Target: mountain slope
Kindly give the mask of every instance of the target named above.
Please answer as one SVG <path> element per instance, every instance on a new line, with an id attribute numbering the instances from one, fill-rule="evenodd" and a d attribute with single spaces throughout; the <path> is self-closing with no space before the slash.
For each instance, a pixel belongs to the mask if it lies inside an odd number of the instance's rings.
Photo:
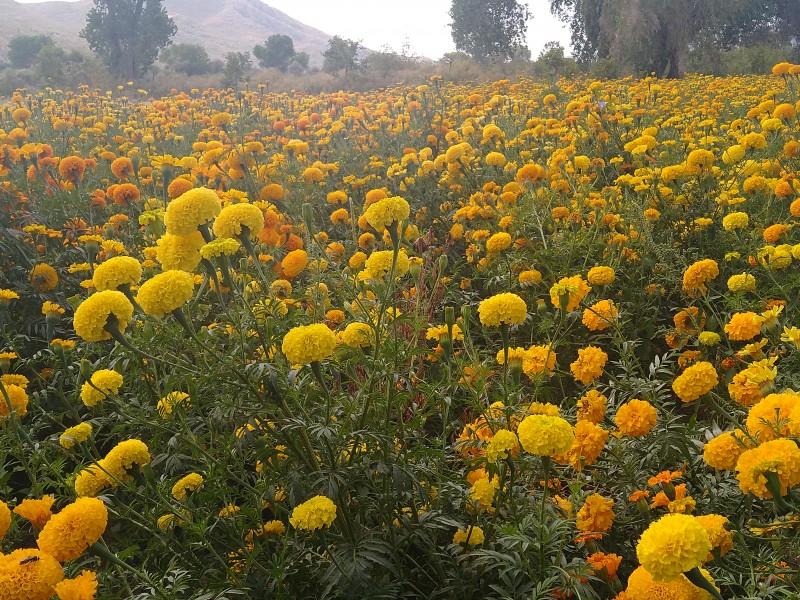
<path id="1" fill-rule="evenodd" d="M 258 0 L 165 0 L 165 7 L 178 26 L 178 32 L 173 41 L 177 43 L 191 43 L 203 45 L 212 58 L 221 58 L 229 51 L 251 51 L 256 44 L 263 43 L 271 35 L 277 33 L 292 36 L 296 50 L 308 52 L 313 66 L 322 63 L 321 54 L 327 46 L 329 35 L 302 23 Z M 87 49 L 87 44 L 78 36 L 85 23 L 85 15 L 93 4 L 91 0 L 49 2 L 34 4 L 21 4 L 11 0 L 0 0 L 0 59 L 7 57 L 7 42 L 16 35 L 50 34 L 57 44 L 65 48 Z"/>

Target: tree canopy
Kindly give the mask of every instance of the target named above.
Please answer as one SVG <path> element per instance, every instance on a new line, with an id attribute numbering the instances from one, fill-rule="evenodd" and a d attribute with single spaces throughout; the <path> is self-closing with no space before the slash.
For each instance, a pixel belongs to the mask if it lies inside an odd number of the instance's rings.
<path id="1" fill-rule="evenodd" d="M 53 39 L 48 35 L 22 35 L 13 37 L 9 40 L 8 47 L 8 59 L 13 68 L 28 68 L 34 65 L 37 61 L 39 54 L 44 47 L 53 45 Z"/>
<path id="2" fill-rule="evenodd" d="M 339 36 L 335 36 L 329 40 L 327 49 L 323 54 L 324 61 L 323 66 L 323 70 L 330 73 L 336 73 L 344 71 L 344 78 L 346 82 L 350 73 L 361 68 L 362 64 L 358 57 L 359 52 L 362 47 L 360 42 L 343 38 Z"/>
<path id="3" fill-rule="evenodd" d="M 287 71 L 296 54 L 291 36 L 280 34 L 272 34 L 266 41 L 265 45 L 257 45 L 254 47 L 253 54 L 262 68 L 275 68 L 283 72 Z"/>
<path id="4" fill-rule="evenodd" d="M 183 73 L 187 75 L 200 75 L 208 73 L 212 71 L 212 62 L 206 50 L 201 45 L 181 43 L 172 45 L 166 48 L 161 52 L 160 59 L 162 61 L 175 72 Z"/>
<path id="5" fill-rule="evenodd" d="M 132 80 L 142 75 L 146 69 L 154 63 L 162 49 L 171 43 L 171 39 L 177 31 L 177 27 L 164 8 L 162 0 L 94 0 L 94 6 L 87 14 L 86 26 L 79 35 L 87 40 L 91 49 L 106 62 L 113 75 L 119 78 Z"/>
<path id="6" fill-rule="evenodd" d="M 514 57 L 520 47 L 524 46 L 525 33 L 530 14 L 527 8 L 516 0 L 453 0 L 449 14 L 452 20 L 450 25 L 452 37 L 457 49 L 466 53 L 476 60 L 483 62 L 491 60 L 498 61 L 507 61 Z"/>

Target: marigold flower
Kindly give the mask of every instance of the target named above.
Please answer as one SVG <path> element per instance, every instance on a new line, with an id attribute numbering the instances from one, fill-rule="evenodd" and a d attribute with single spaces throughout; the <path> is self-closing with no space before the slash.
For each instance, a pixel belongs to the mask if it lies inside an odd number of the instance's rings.
<path id="1" fill-rule="evenodd" d="M 639 561 L 655 581 L 675 581 L 684 573 L 701 565 L 712 548 L 707 532 L 700 522 L 693 516 L 680 514 L 669 514 L 650 524 L 639 540 L 636 550 Z"/>
<path id="2" fill-rule="evenodd" d="M 80 443 L 88 439 L 92 432 L 92 424 L 84 422 L 75 426 L 69 427 L 60 435 L 59 440 L 60 445 L 66 449 L 72 448 L 76 442 Z"/>
<path id="3" fill-rule="evenodd" d="M 194 292 L 194 278 L 186 272 L 181 270 L 170 270 L 155 276 L 146 282 L 140 287 L 135 300 L 140 304 L 145 313 L 152 316 L 161 317 L 183 306 L 192 296 Z"/>
<path id="4" fill-rule="evenodd" d="M 606 266 L 596 266 L 588 270 L 587 279 L 590 284 L 599 286 L 612 284 L 616 277 L 616 273 L 613 268 Z"/>
<path id="5" fill-rule="evenodd" d="M 603 373 L 603 369 L 608 359 L 608 355 L 600 348 L 593 346 L 589 346 L 578 350 L 578 357 L 574 362 L 570 364 L 570 369 L 575 379 L 586 385 L 588 385 Z"/>
<path id="6" fill-rule="evenodd" d="M 4 384 L 5 393 L 8 397 L 9 402 L 7 403 L 2 395 L 0 395 L 0 423 L 2 419 L 9 416 L 9 403 L 12 410 L 17 417 L 21 417 L 27 414 L 28 403 L 29 399 L 27 393 L 23 387 L 13 384 Z"/>
<path id="7" fill-rule="evenodd" d="M 746 341 L 751 339 L 761 331 L 761 327 L 764 320 L 761 316 L 753 312 L 740 312 L 733 314 L 730 320 L 724 327 L 724 331 L 732 341 Z"/>
<path id="8" fill-rule="evenodd" d="M 138 285 L 142 275 L 142 267 L 138 260 L 134 258 L 126 256 L 117 256 L 109 259 L 96 267 L 92 279 L 95 289 L 99 291 L 110 290 L 116 290 L 121 286 L 125 285 L 132 286 Z"/>
<path id="9" fill-rule="evenodd" d="M 52 516 L 53 514 L 51 509 L 55 499 L 52 495 L 46 495 L 39 499 L 25 499 L 16 506 L 13 512 L 23 518 L 29 521 L 34 529 L 38 530 L 42 529 Z"/>
<path id="10" fill-rule="evenodd" d="M 575 438 L 572 426 L 562 417 L 537 414 L 526 416 L 519 425 L 517 431 L 522 448 L 532 454 L 550 457 L 566 453 L 571 447 Z"/>
<path id="11" fill-rule="evenodd" d="M 171 490 L 171 494 L 175 500 L 182 501 L 186 499 L 188 492 L 192 492 L 201 487 L 204 481 L 203 476 L 197 473 L 190 473 L 182 478 L 174 484 Z"/>
<path id="12" fill-rule="evenodd" d="M 45 263 L 41 263 L 34 266 L 30 273 L 29 280 L 33 288 L 39 292 L 47 292 L 57 287 L 59 280 L 57 271 L 51 266 Z"/>
<path id="13" fill-rule="evenodd" d="M 380 280 L 389 274 L 394 256 L 394 250 L 372 252 L 366 260 L 364 267 L 366 272 L 371 279 Z M 394 274 L 395 278 L 399 278 L 405 275 L 409 271 L 411 263 L 404 249 L 398 251 Z"/>
<path id="14" fill-rule="evenodd" d="M 141 441 L 136 439 L 131 439 L 119 443 L 107 453 L 106 457 L 99 463 L 110 476 L 119 481 L 124 482 L 130 481 L 133 478 L 127 473 L 135 466 L 142 466 L 149 463 L 151 459 L 147 445 Z M 117 482 L 112 480 L 112 487 L 116 486 Z"/>
<path id="15" fill-rule="evenodd" d="M 203 237 L 199 231 L 194 231 L 187 235 L 175 235 L 167 233 L 156 241 L 156 259 L 165 271 L 174 270 L 192 271 L 198 266 L 202 257 L 200 250 L 205 244 Z"/>
<path id="16" fill-rule="evenodd" d="M 318 495 L 295 507 L 292 512 L 289 521 L 292 526 L 300 530 L 313 531 L 324 528 L 329 527 L 335 519 L 337 515 L 337 509 L 333 501 L 323 495 Z"/>
<path id="17" fill-rule="evenodd" d="M 695 586 L 683 574 L 671 581 L 655 581 L 653 577 L 644 567 L 641 566 L 634 570 L 628 579 L 628 586 L 625 593 L 627 600 L 713 600 L 712 596 L 704 590 Z M 701 568 L 700 571 L 707 580 L 713 584 L 710 574 L 706 570 Z"/>
<path id="18" fill-rule="evenodd" d="M 105 530 L 108 519 L 108 513 L 105 505 L 102 501 L 95 498 L 79 498 L 56 514 L 49 520 L 40 533 L 37 539 L 37 544 L 40 550 L 50 555 L 61 563 L 76 559 L 87 548 L 99 540 Z"/>
<path id="19" fill-rule="evenodd" d="M 683 278 L 683 289 L 690 295 L 704 295 L 707 291 L 707 283 L 714 280 L 719 274 L 719 267 L 715 260 L 708 259 L 704 259 L 689 266 L 684 273 Z"/>
<path id="20" fill-rule="evenodd" d="M 477 546 L 484 543 L 485 537 L 483 529 L 478 526 L 471 526 L 464 529 L 458 529 L 454 535 L 453 540 L 453 544 L 460 544 L 465 543 L 472 546 Z"/>
<path id="21" fill-rule="evenodd" d="M 164 221 L 168 233 L 175 235 L 187 236 L 196 231 L 198 227 L 209 222 L 221 212 L 221 201 L 215 192 L 206 188 L 196 188 L 188 191 L 170 202 L 167 206 Z"/>
<path id="22" fill-rule="evenodd" d="M 571 277 L 563 278 L 553 285 L 549 291 L 552 305 L 556 308 L 562 308 L 562 299 L 566 298 L 566 311 L 569 312 L 576 310 L 580 303 L 592 289 L 584 279 L 579 274 Z"/>
<path id="23" fill-rule="evenodd" d="M 57 560 L 49 554 L 36 549 L 27 548 L 14 550 L 9 554 L 0 556 L 0 599 L 5 600 L 50 600 L 53 594 L 55 585 L 63 579 L 64 575 L 63 569 Z"/>
<path id="24" fill-rule="evenodd" d="M 7 532 L 10 527 L 12 521 L 11 516 L 11 511 L 8 506 L 4 501 L 0 500 L 0 542 L 4 538 Z"/>
<path id="25" fill-rule="evenodd" d="M 306 251 L 302 249 L 297 249 L 289 252 L 281 262 L 281 270 L 283 278 L 292 280 L 304 270 L 308 263 L 308 257 Z"/>
<path id="26" fill-rule="evenodd" d="M 527 315 L 527 306 L 522 298 L 515 294 L 511 293 L 501 293 L 484 300 L 479 305 L 478 312 L 481 323 L 486 327 L 497 327 L 501 325 L 513 325 L 522 323 L 525 319 Z"/>
<path id="27" fill-rule="evenodd" d="M 324 324 L 313 324 L 311 325 L 294 327 L 285 335 L 282 344 L 282 351 L 292 365 L 301 365 L 324 360 L 332 354 L 337 344 L 336 338 L 332 331 Z"/>
<path id="28" fill-rule="evenodd" d="M 179 405 L 184 406 L 190 404 L 191 400 L 189 394 L 179 391 L 172 391 L 158 401 L 157 406 L 157 410 L 159 414 L 163 419 L 167 419 L 172 414 L 174 407 Z"/>
<path id="29" fill-rule="evenodd" d="M 90 382 L 85 382 L 81 389 L 81 400 L 85 405 L 90 407 L 94 406 L 111 394 L 117 394 L 123 383 L 123 376 L 116 371 L 105 369 L 101 369 L 92 374 L 90 378 Z"/>
<path id="30" fill-rule="evenodd" d="M 567 463 L 579 472 L 585 467 L 594 464 L 602 451 L 609 434 L 605 429 L 596 424 L 586 420 L 579 420 L 574 429 L 575 438 L 569 450 L 565 454 L 554 457 L 558 462 Z"/>
<path id="31" fill-rule="evenodd" d="M 491 254 L 496 254 L 510 247 L 512 242 L 511 235 L 505 232 L 500 232 L 491 236 L 486 242 L 486 250 Z"/>
<path id="32" fill-rule="evenodd" d="M 393 223 L 398 223 L 408 219 L 410 212 L 410 208 L 408 202 L 399 196 L 381 199 L 369 205 L 364 212 L 364 217 L 369 225 L 378 232 L 382 232 Z"/>
<path id="33" fill-rule="evenodd" d="M 516 434 L 511 431 L 505 429 L 501 429 L 496 431 L 494 435 L 487 445 L 485 453 L 488 462 L 494 462 L 505 459 L 519 450 L 519 442 Z"/>
<path id="34" fill-rule="evenodd" d="M 577 415 L 578 421 L 586 420 L 596 424 L 600 423 L 604 420 L 608 401 L 607 397 L 596 390 L 589 390 L 578 400 L 577 405 L 578 411 Z"/>
<path id="35" fill-rule="evenodd" d="M 736 465 L 737 478 L 742 493 L 750 493 L 761 498 L 773 498 L 772 494 L 767 487 L 767 479 L 764 473 L 771 472 L 776 473 L 780 487 L 780 495 L 785 496 L 788 490 L 800 483 L 800 449 L 795 442 L 785 438 L 782 438 L 766 442 L 741 454 Z"/>
<path id="36" fill-rule="evenodd" d="M 496 476 L 491 478 L 487 476 L 485 477 L 477 478 L 472 485 L 470 489 L 470 500 L 478 505 L 479 510 L 493 511 L 492 506 L 497 491 L 499 487 L 499 478 Z"/>
<path id="37" fill-rule="evenodd" d="M 214 221 L 213 228 L 214 234 L 219 238 L 238 238 L 242 233 L 244 228 L 247 228 L 249 239 L 256 239 L 264 226 L 264 214 L 259 208 L 252 204 L 246 203 L 230 204 L 223 208 Z"/>
<path id="38" fill-rule="evenodd" d="M 637 399 L 633 399 L 619 407 L 615 418 L 615 422 L 621 434 L 631 437 L 641 437 L 649 433 L 655 425 L 657 420 L 657 413 L 655 408 L 649 402 Z"/>
<path id="39" fill-rule="evenodd" d="M 583 324 L 591 331 L 601 331 L 607 329 L 616 318 L 618 313 L 616 305 L 610 300 L 600 300 L 584 310 L 582 320 Z"/>
<path id="40" fill-rule="evenodd" d="M 80 575 L 72 579 L 65 579 L 55 585 L 54 589 L 57 595 L 59 600 L 94 600 L 98 585 L 96 574 L 88 570 L 84 570 Z"/>
<path id="41" fill-rule="evenodd" d="M 734 470 L 739 457 L 749 446 L 747 438 L 740 430 L 724 432 L 709 441 L 704 445 L 703 452 L 703 460 L 710 466 L 715 469 L 722 470 Z"/>
<path id="42" fill-rule="evenodd" d="M 750 408 L 746 421 L 746 428 L 749 433 L 758 439 L 760 443 L 791 435 L 790 428 L 790 416 L 795 408 L 800 405 L 800 396 L 790 393 L 780 393 L 778 394 L 770 394 Z"/>
<path id="43" fill-rule="evenodd" d="M 672 385 L 672 389 L 683 402 L 691 402 L 710 392 L 719 383 L 717 372 L 711 363 L 702 361 L 688 367 L 684 372 L 675 379 Z"/>
<path id="44" fill-rule="evenodd" d="M 712 550 L 718 550 L 719 556 L 723 556 L 733 548 L 733 544 L 732 533 L 724 527 L 729 523 L 728 518 L 717 514 L 710 514 L 696 517 L 697 521 L 705 528 L 712 546 Z M 714 555 L 711 553 L 705 558 L 705 562 L 713 560 Z"/>
<path id="45" fill-rule="evenodd" d="M 586 533 L 604 533 L 611 528 L 615 514 L 613 510 L 614 501 L 595 493 L 590 495 L 585 501 L 577 515 L 576 526 L 579 531 Z"/>
<path id="46" fill-rule="evenodd" d="M 604 568 L 606 571 L 606 575 L 609 579 L 614 577 L 616 575 L 618 568 L 622 561 L 622 557 L 615 554 L 607 554 L 600 552 L 596 552 L 587 557 L 587 563 L 592 567 L 596 574 L 599 574 Z"/>
<path id="47" fill-rule="evenodd" d="M 106 329 L 109 317 L 114 316 L 119 331 L 124 331 L 133 316 L 133 306 L 122 292 L 111 290 L 105 290 L 91 295 L 78 306 L 73 318 L 73 325 L 77 335 L 87 341 L 92 342 L 97 342 L 111 339 L 111 335 Z"/>

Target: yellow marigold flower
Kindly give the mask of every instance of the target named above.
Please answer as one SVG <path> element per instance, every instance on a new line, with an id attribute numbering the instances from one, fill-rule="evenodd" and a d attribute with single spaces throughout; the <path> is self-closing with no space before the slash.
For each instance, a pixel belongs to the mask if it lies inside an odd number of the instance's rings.
<path id="1" fill-rule="evenodd" d="M 761 316 L 753 312 L 744 312 L 742 313 L 735 313 L 724 327 L 724 330 L 730 340 L 735 341 L 746 341 L 751 339 L 760 333 L 762 324 L 764 320 Z"/>
<path id="2" fill-rule="evenodd" d="M 105 329 L 109 319 L 113 316 L 120 331 L 124 331 L 133 315 L 133 306 L 122 292 L 110 290 L 94 293 L 79 305 L 74 315 L 73 324 L 76 334 L 83 339 L 90 342 L 97 342 L 111 339 L 111 334 Z"/>
<path id="3" fill-rule="evenodd" d="M 719 275 L 719 267 L 715 260 L 708 259 L 704 259 L 689 266 L 684 273 L 683 278 L 683 288 L 689 295 L 704 295 L 707 291 L 707 284 Z"/>
<path id="4" fill-rule="evenodd" d="M 691 402 L 698 399 L 712 390 L 718 384 L 719 380 L 716 370 L 711 363 L 705 361 L 701 361 L 689 367 L 673 381 L 672 388 L 676 395 L 684 402 Z"/>
<path id="5" fill-rule="evenodd" d="M 527 306 L 522 298 L 515 294 L 511 293 L 501 293 L 484 300 L 479 305 L 478 312 L 481 323 L 486 327 L 497 327 L 501 325 L 511 325 L 523 323 L 527 315 Z"/>
<path id="6" fill-rule="evenodd" d="M 42 306 L 42 314 L 48 317 L 52 316 L 56 317 L 60 317 L 65 313 L 65 309 L 56 303 L 49 301 L 45 301 Z"/>
<path id="7" fill-rule="evenodd" d="M 281 262 L 281 269 L 283 278 L 291 280 L 302 272 L 306 267 L 308 263 L 308 256 L 305 250 L 301 249 L 295 249 L 288 253 Z"/>
<path id="8" fill-rule="evenodd" d="M 295 507 L 292 512 L 289 521 L 292 526 L 300 530 L 313 531 L 324 528 L 329 527 L 335 519 L 337 515 L 337 508 L 333 501 L 323 495 L 318 495 Z"/>
<path id="9" fill-rule="evenodd" d="M 612 284 L 616 277 L 616 273 L 613 268 L 606 266 L 597 266 L 591 268 L 588 272 L 587 279 L 590 284 L 599 286 Z"/>
<path id="10" fill-rule="evenodd" d="M 511 246 L 512 240 L 510 234 L 502 231 L 491 236 L 486 242 L 486 250 L 491 254 L 495 254 L 507 249 Z"/>
<path id="11" fill-rule="evenodd" d="M 574 362 L 570 364 L 570 369 L 575 379 L 587 386 L 598 377 L 602 375 L 604 367 L 608 359 L 608 355 L 600 348 L 593 346 L 589 346 L 578 350 L 578 357 Z"/>
<path id="12" fill-rule="evenodd" d="M 488 461 L 493 462 L 505 459 L 519 450 L 519 443 L 516 434 L 506 429 L 501 429 L 496 431 L 494 435 L 487 445 L 485 454 Z"/>
<path id="13" fill-rule="evenodd" d="M 615 304 L 610 300 L 600 300 L 584 310 L 582 320 L 583 324 L 591 331 L 601 331 L 607 329 L 616 318 L 618 314 L 618 310 Z"/>
<path id="14" fill-rule="evenodd" d="M 59 442 L 61 446 L 67 449 L 72 448 L 76 442 L 79 443 L 86 441 L 90 436 L 92 432 L 92 424 L 84 422 L 68 428 L 59 436 Z"/>
<path id="15" fill-rule="evenodd" d="M 561 279 L 551 287 L 550 292 L 551 303 L 556 308 L 561 308 L 564 300 L 566 303 L 566 312 L 574 311 L 585 297 L 592 289 L 584 279 L 579 275 Z"/>
<path id="16" fill-rule="evenodd" d="M 391 269 L 394 254 L 393 250 L 371 252 L 365 263 L 365 270 L 371 279 L 379 280 L 388 275 Z M 405 275 L 410 269 L 410 261 L 404 249 L 401 249 L 398 253 L 394 272 L 395 278 L 399 278 Z"/>
<path id="17" fill-rule="evenodd" d="M 789 418 L 796 406 L 800 406 L 800 396 L 790 393 L 781 393 L 779 394 L 770 394 L 750 408 L 746 421 L 746 428 L 749 433 L 758 439 L 760 443 L 790 435 L 789 424 Z"/>
<path id="18" fill-rule="evenodd" d="M 609 433 L 598 425 L 588 420 L 579 420 L 574 429 L 575 438 L 568 452 L 555 457 L 558 462 L 566 463 L 579 472 L 585 467 L 595 463 L 603 449 Z"/>
<path id="19" fill-rule="evenodd" d="M 749 225 L 749 215 L 744 212 L 734 212 L 724 216 L 722 223 L 724 229 L 728 231 L 734 231 L 744 229 Z"/>
<path id="20" fill-rule="evenodd" d="M 178 391 L 174 391 L 169 393 L 158 401 L 157 406 L 157 410 L 159 414 L 163 419 L 167 419 L 172 413 L 175 406 L 180 405 L 184 406 L 190 404 L 191 400 L 189 394 Z"/>
<path id="21" fill-rule="evenodd" d="M 557 357 L 556 353 L 551 344 L 545 345 L 532 345 L 525 353 L 523 359 L 523 372 L 533 380 L 542 373 L 548 376 L 552 374 L 556 363 Z"/>
<path id="22" fill-rule="evenodd" d="M 81 389 L 81 400 L 85 405 L 90 407 L 94 406 L 111 394 L 117 394 L 123 383 L 123 376 L 116 371 L 105 369 L 101 369 L 92 374 L 90 378 L 90 382 L 85 382 Z"/>
<path id="23" fill-rule="evenodd" d="M 339 334 L 339 339 L 348 346 L 355 348 L 365 348 L 371 346 L 374 342 L 374 332 L 372 328 L 369 324 L 360 322 L 354 322 L 347 325 L 345 329 Z"/>
<path id="24" fill-rule="evenodd" d="M 399 196 L 388 198 L 384 198 L 373 203 L 368 206 L 364 213 L 364 217 L 369 225 L 378 232 L 382 232 L 393 223 L 398 223 L 408 219 L 410 212 L 410 208 L 408 202 Z"/>
<path id="25" fill-rule="evenodd" d="M 40 550 L 50 555 L 61 563 L 76 559 L 85 550 L 99 540 L 105 530 L 108 519 L 108 513 L 105 505 L 101 500 L 94 498 L 79 498 L 56 514 L 49 520 L 40 533 L 37 539 L 37 544 Z"/>
<path id="26" fill-rule="evenodd" d="M 525 270 L 520 272 L 518 279 L 519 283 L 524 287 L 534 284 L 539 284 L 542 280 L 542 273 L 535 269 L 531 269 L 529 270 Z"/>
<path id="27" fill-rule="evenodd" d="M 107 290 L 116 290 L 121 286 L 125 285 L 132 286 L 138 285 L 142 275 L 142 267 L 138 260 L 134 258 L 126 256 L 117 256 L 111 258 L 97 266 L 95 269 L 92 280 L 96 290 L 100 291 Z"/>
<path id="28" fill-rule="evenodd" d="M 619 408 L 615 417 L 615 423 L 619 429 L 621 434 L 631 437 L 641 437 L 649 433 L 655 425 L 657 420 L 657 413 L 655 408 L 649 402 L 637 399 L 632 399 Z"/>
<path id="29" fill-rule="evenodd" d="M 237 239 L 233 238 L 219 238 L 203 245 L 200 249 L 200 256 L 208 260 L 215 257 L 224 256 L 229 256 L 235 254 L 239 249 L 241 245 Z"/>
<path id="30" fill-rule="evenodd" d="M 734 470 L 739 457 L 749 446 L 749 441 L 742 431 L 738 430 L 722 433 L 709 441 L 704 445 L 703 452 L 703 460 L 711 467 L 718 470 Z"/>
<path id="31" fill-rule="evenodd" d="M 131 476 L 127 473 L 135 466 L 142 466 L 149 463 L 151 459 L 147 445 L 136 439 L 131 439 L 119 443 L 109 451 L 105 458 L 99 464 L 115 479 L 124 482 L 131 481 Z M 113 481 L 112 486 L 117 485 L 116 481 Z"/>
<path id="32" fill-rule="evenodd" d="M 201 487 L 204 481 L 203 476 L 197 473 L 190 473 L 182 478 L 173 485 L 171 492 L 172 495 L 175 500 L 182 501 L 186 499 L 188 492 L 192 492 Z"/>
<path id="33" fill-rule="evenodd" d="M 5 392 L 8 397 L 9 402 L 14 413 L 17 417 L 21 417 L 27 414 L 28 403 L 29 399 L 27 393 L 23 387 L 13 384 L 4 384 Z M 9 407 L 4 397 L 0 395 L 0 423 L 2 419 L 9 416 Z"/>
<path id="34" fill-rule="evenodd" d="M 39 292 L 46 292 L 52 290 L 58 285 L 59 279 L 57 271 L 51 266 L 45 263 L 41 263 L 34 266 L 30 273 L 29 280 L 33 288 Z"/>
<path id="35" fill-rule="evenodd" d="M 213 226 L 214 234 L 219 238 L 238 238 L 246 228 L 249 238 L 255 240 L 263 228 L 265 219 L 264 214 L 259 208 L 252 204 L 246 203 L 230 204 L 223 208 L 215 220 Z"/>
<path id="36" fill-rule="evenodd" d="M 175 235 L 187 236 L 196 231 L 199 226 L 204 225 L 216 217 L 221 212 L 221 201 L 215 192 L 206 188 L 195 188 L 186 192 L 169 203 L 165 211 L 164 222 L 168 233 Z"/>
<path id="37" fill-rule="evenodd" d="M 696 517 L 697 521 L 705 528 L 712 546 L 712 550 L 718 550 L 719 556 L 723 556 L 733 548 L 733 541 L 731 532 L 724 527 L 730 522 L 727 518 L 721 515 L 715 514 L 711 514 Z M 714 554 L 710 553 L 705 559 L 705 563 L 714 559 Z"/>
<path id="38" fill-rule="evenodd" d="M 59 600 L 93 600 L 97 590 L 98 584 L 95 572 L 84 570 L 80 575 L 72 579 L 65 579 L 58 583 L 54 588 Z"/>
<path id="39" fill-rule="evenodd" d="M 669 514 L 652 523 L 642 535 L 636 547 L 637 556 L 641 564 L 656 581 L 674 581 L 680 578 L 682 574 L 700 566 L 712 548 L 707 532 L 700 522 L 693 516 L 681 514 Z"/>
<path id="40" fill-rule="evenodd" d="M 515 366 L 517 368 L 521 368 L 527 352 L 523 347 L 508 348 L 508 357 L 509 365 Z M 505 364 L 505 349 L 502 349 L 497 352 L 496 357 L 497 362 L 501 365 Z"/>
<path id="41" fill-rule="evenodd" d="M 202 256 L 200 252 L 205 243 L 200 231 L 194 231 L 188 235 L 175 235 L 167 233 L 156 241 L 156 259 L 165 271 L 174 270 L 193 271 L 201 261 Z"/>
<path id="42" fill-rule="evenodd" d="M 628 579 L 628 585 L 625 598 L 631 600 L 713 600 L 712 596 L 704 590 L 695 586 L 682 574 L 672 581 L 655 581 L 653 577 L 644 567 L 641 566 L 634 570 Z M 713 584 L 710 574 L 706 570 L 701 568 L 700 573 Z M 619 596 L 617 600 L 625 600 Z"/>
<path id="43" fill-rule="evenodd" d="M 95 497 L 104 489 L 108 487 L 113 487 L 118 484 L 111 479 L 102 466 L 103 461 L 102 459 L 96 464 L 94 464 L 80 472 L 76 477 L 74 483 L 75 492 L 78 497 Z"/>
<path id="44" fill-rule="evenodd" d="M 561 417 L 538 414 L 526 416 L 518 426 L 518 436 L 523 449 L 532 454 L 550 457 L 566 453 L 571 447 L 574 441 L 573 427 Z"/>
<path id="45" fill-rule="evenodd" d="M 477 546 L 484 543 L 485 537 L 483 529 L 478 526 L 471 526 L 464 529 L 458 529 L 454 535 L 453 540 L 453 544 L 460 544 L 465 543 L 472 546 Z"/>
<path id="46" fill-rule="evenodd" d="M 186 272 L 181 270 L 170 270 L 155 276 L 143 284 L 137 293 L 136 300 L 142 307 L 145 313 L 152 316 L 161 317 L 183 306 L 192 296 L 194 292 L 194 278 Z"/>
<path id="47" fill-rule="evenodd" d="M 736 465 L 737 478 L 742 493 L 750 493 L 761 498 L 773 498 L 772 494 L 767 488 L 767 479 L 764 473 L 771 472 L 776 473 L 780 486 L 780 495 L 786 496 L 788 489 L 800 484 L 800 449 L 795 442 L 785 438 L 769 441 L 744 452 L 740 455 Z"/>
<path id="48" fill-rule="evenodd" d="M 25 499 L 16 506 L 13 512 L 30 522 L 34 529 L 39 530 L 43 528 L 53 515 L 51 508 L 55 500 L 52 495 L 46 495 L 39 499 Z"/>
<path id="49" fill-rule="evenodd" d="M 11 290 L 7 289 L 0 288 L 0 309 L 4 303 L 7 303 L 13 300 L 19 299 L 19 295 L 15 292 Z"/>
<path id="50" fill-rule="evenodd" d="M 52 556 L 38 549 L 16 549 L 8 555 L 0 555 L 0 597 L 4 600 L 50 600 L 54 592 L 54 586 L 63 579 L 64 573 L 60 563 Z"/>
<path id="51" fill-rule="evenodd" d="M 285 336 L 282 343 L 282 351 L 292 365 L 301 365 L 324 360 L 332 354 L 337 344 L 336 338 L 332 331 L 324 324 L 313 324 L 311 325 L 293 327 Z"/>
<path id="52" fill-rule="evenodd" d="M 608 398 L 596 390 L 590 390 L 579 399 L 577 403 L 578 412 L 577 415 L 578 421 L 587 421 L 598 424 L 604 421 Z"/>
<path id="53" fill-rule="evenodd" d="M 490 478 L 487 476 L 475 480 L 470 489 L 470 501 L 475 502 L 480 510 L 486 510 L 491 512 L 494 498 L 499 487 L 499 479 L 497 476 Z"/>
<path id="54" fill-rule="evenodd" d="M 721 338 L 718 333 L 708 331 L 704 331 L 699 334 L 698 339 L 701 345 L 708 346 L 713 346 L 719 343 Z"/>
<path id="55" fill-rule="evenodd" d="M 4 538 L 11 524 L 11 511 L 6 503 L 0 500 L 0 542 Z"/>
<path id="56" fill-rule="evenodd" d="M 607 531 L 611 528 L 615 514 L 613 510 L 614 501 L 595 493 L 589 496 L 585 501 L 577 515 L 576 526 L 579 531 L 586 533 L 603 533 Z"/>

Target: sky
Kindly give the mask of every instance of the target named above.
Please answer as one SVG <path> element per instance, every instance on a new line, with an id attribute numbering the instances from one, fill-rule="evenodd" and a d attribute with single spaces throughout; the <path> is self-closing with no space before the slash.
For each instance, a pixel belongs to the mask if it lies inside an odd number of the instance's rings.
<path id="1" fill-rule="evenodd" d="M 450 34 L 448 10 L 451 4 L 449 0 L 268 0 L 267 4 L 306 24 L 330 34 L 361 41 L 364 46 L 373 50 L 381 50 L 385 45 L 399 53 L 407 40 L 411 54 L 437 59 L 455 49 Z M 528 24 L 527 43 L 534 59 L 548 41 L 559 41 L 570 52 L 569 33 L 563 24 L 549 13 L 549 0 L 526 0 L 533 18 Z M 25 3 L 51 0 L 16 0 Z M 203 2 L 217 0 L 197 0 Z"/>

